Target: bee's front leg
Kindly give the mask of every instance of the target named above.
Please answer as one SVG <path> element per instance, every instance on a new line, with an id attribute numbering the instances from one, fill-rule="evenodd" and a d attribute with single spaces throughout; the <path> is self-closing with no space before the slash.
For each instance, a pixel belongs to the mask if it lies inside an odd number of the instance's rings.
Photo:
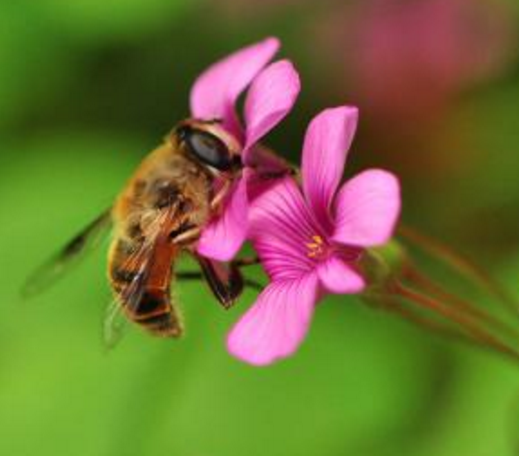
<path id="1" fill-rule="evenodd" d="M 231 264 L 236 267 L 239 268 L 261 264 L 261 259 L 256 255 L 253 256 L 245 257 L 235 259 L 231 261 Z"/>
<path id="2" fill-rule="evenodd" d="M 188 226 L 183 230 L 177 230 L 169 235 L 171 240 L 174 244 L 188 244 L 196 240 L 200 237 L 201 231 L 200 227 L 192 226 Z"/>
<path id="3" fill-rule="evenodd" d="M 223 200 L 226 196 L 227 195 L 232 184 L 232 181 L 228 180 L 225 180 L 223 184 L 221 189 L 219 190 L 211 201 L 210 204 L 210 208 L 212 212 L 218 211 L 220 208 L 222 204 Z"/>
<path id="4" fill-rule="evenodd" d="M 200 226 L 187 223 L 183 223 L 179 228 L 170 233 L 170 238 L 173 243 L 178 244 L 189 244 L 199 239 L 202 230 Z M 223 200 L 228 193 L 231 186 L 232 182 L 226 180 L 223 184 L 221 188 L 210 202 L 210 209 L 213 214 L 218 211 L 221 207 Z"/>

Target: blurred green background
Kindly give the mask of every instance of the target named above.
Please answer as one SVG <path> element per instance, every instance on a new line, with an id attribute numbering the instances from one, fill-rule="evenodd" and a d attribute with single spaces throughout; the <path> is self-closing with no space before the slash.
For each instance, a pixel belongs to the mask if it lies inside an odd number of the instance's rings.
<path id="1" fill-rule="evenodd" d="M 282 56 L 294 60 L 301 74 L 304 89 L 291 117 L 268 138 L 268 143 L 298 163 L 304 129 L 313 114 L 328 106 L 350 103 L 360 106 L 362 120 L 346 174 L 368 166 L 386 167 L 400 174 L 404 190 L 404 220 L 472 255 L 519 297 L 519 3 L 515 0 L 368 0 L 356 1 L 264 0 L 37 0 L 0 3 L 0 255 L 2 316 L 0 324 L 0 455 L 126 455 L 231 456 L 235 455 L 504 456 L 519 454 L 519 370 L 504 359 L 444 340 L 386 314 L 375 312 L 353 297 L 327 298 L 316 314 L 311 333 L 295 357 L 263 370 L 242 364 L 225 353 L 224 334 L 256 296 L 249 290 L 237 308 L 223 313 L 200 283 L 180 284 L 178 291 L 187 322 L 187 336 L 181 341 L 157 341 L 132 328 L 116 350 L 105 352 L 100 329 L 110 294 L 105 277 L 105 252 L 102 248 L 47 293 L 28 303 L 19 298 L 19 288 L 31 270 L 109 205 L 134 168 L 176 122 L 188 115 L 188 93 L 193 79 L 210 63 L 242 46 L 274 34 L 283 40 Z"/>

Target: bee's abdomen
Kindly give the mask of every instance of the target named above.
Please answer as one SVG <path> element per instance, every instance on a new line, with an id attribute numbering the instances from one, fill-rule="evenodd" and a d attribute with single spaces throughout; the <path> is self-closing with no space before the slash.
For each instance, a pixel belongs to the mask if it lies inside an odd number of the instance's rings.
<path id="1" fill-rule="evenodd" d="M 171 303 L 170 291 L 169 288 L 165 290 L 146 289 L 136 304 L 126 302 L 126 312 L 129 318 L 142 326 L 149 331 L 156 335 L 166 337 L 179 337 L 182 333 L 182 329 L 179 317 Z"/>
<path id="2" fill-rule="evenodd" d="M 129 319 L 155 335 L 163 337 L 178 337 L 183 333 L 180 317 L 171 302 L 170 283 L 172 277 L 171 266 L 174 251 L 166 248 L 158 249 L 150 260 L 151 265 L 143 269 L 142 264 L 137 261 L 132 262 L 126 257 L 118 252 L 116 244 L 109 262 L 109 278 L 114 292 L 123 312 Z"/>

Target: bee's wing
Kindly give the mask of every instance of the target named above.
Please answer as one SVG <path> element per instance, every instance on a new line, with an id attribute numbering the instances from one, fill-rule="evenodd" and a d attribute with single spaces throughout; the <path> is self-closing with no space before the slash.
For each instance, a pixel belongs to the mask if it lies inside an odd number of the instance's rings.
<path id="1" fill-rule="evenodd" d="M 124 329 L 128 320 L 125 314 L 121 301 L 122 300 L 130 306 L 129 311 L 133 310 L 131 306 L 137 306 L 141 299 L 145 290 L 146 282 L 150 274 L 154 253 L 156 246 L 156 239 L 155 237 L 145 241 L 139 249 L 127 258 L 125 262 L 121 266 L 121 270 L 132 269 L 133 275 L 130 283 L 126 285 L 120 296 L 112 300 L 107 309 L 105 316 L 103 327 L 103 337 L 105 345 L 109 348 L 113 348 L 120 340 L 124 333 Z M 132 266 L 139 265 L 136 269 Z"/>
<path id="2" fill-rule="evenodd" d="M 215 296 L 224 308 L 230 308 L 235 302 L 243 290 L 244 284 L 242 276 L 238 267 L 231 263 L 223 263 L 203 257 L 199 255 L 195 255 L 201 268 L 203 277 Z"/>
<path id="3" fill-rule="evenodd" d="M 117 299 L 113 299 L 107 307 L 102 328 L 102 334 L 104 346 L 108 349 L 114 348 L 119 342 L 124 335 L 126 326 L 128 321 L 122 310 L 120 303 Z"/>
<path id="4" fill-rule="evenodd" d="M 28 278 L 22 287 L 21 292 L 22 296 L 29 299 L 50 287 L 66 273 L 69 269 L 75 265 L 89 252 L 96 248 L 108 232 L 112 224 L 111 209 L 105 211 L 87 226 L 77 235 L 72 239 L 56 254 L 34 271 Z"/>
<path id="5" fill-rule="evenodd" d="M 117 344 L 124 332 L 125 325 L 128 320 L 121 304 L 121 300 L 126 303 L 126 309 L 130 312 L 135 311 L 140 302 L 146 289 L 146 285 L 152 273 L 157 249 L 162 248 L 164 242 L 169 242 L 169 233 L 165 228 L 167 219 L 173 215 L 167 211 L 155 220 L 155 227 L 152 235 L 147 236 L 140 248 L 130 255 L 121 266 L 121 270 L 133 270 L 133 276 L 130 283 L 126 284 L 124 289 L 120 294 L 108 307 L 103 327 L 103 335 L 105 344 L 108 348 L 112 348 Z"/>

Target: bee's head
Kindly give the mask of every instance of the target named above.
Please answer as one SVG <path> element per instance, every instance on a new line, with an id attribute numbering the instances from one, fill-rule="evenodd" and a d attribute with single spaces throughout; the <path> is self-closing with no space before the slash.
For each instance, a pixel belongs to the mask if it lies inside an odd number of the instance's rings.
<path id="1" fill-rule="evenodd" d="M 171 141 L 178 143 L 191 158 L 201 163 L 207 167 L 215 174 L 219 172 L 228 174 L 232 174 L 242 168 L 240 156 L 240 151 L 241 147 L 237 139 L 223 128 L 220 122 L 216 120 L 206 121 L 194 120 L 190 119 L 182 122 L 173 130 Z"/>

